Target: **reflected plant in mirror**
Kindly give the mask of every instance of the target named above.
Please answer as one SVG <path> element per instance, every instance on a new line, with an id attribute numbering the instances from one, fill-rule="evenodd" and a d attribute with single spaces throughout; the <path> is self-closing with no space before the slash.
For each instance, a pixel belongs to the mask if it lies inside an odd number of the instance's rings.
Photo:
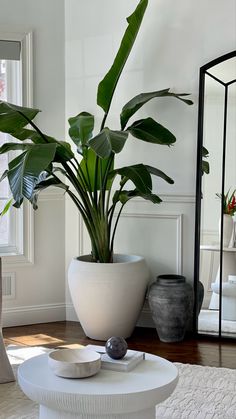
<path id="1" fill-rule="evenodd" d="M 230 188 L 224 196 L 223 194 L 223 213 L 226 214 L 233 216 L 236 211 L 236 194 L 235 196 L 236 188 L 230 195 Z M 222 194 L 218 193 L 216 193 L 216 195 L 222 202 Z"/>

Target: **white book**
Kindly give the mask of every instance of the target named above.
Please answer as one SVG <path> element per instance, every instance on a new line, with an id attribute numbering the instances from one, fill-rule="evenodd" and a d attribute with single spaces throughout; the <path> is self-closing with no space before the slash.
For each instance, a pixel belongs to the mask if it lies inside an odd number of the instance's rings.
<path id="1" fill-rule="evenodd" d="M 127 350 L 127 352 L 125 356 L 121 359 L 113 359 L 106 354 L 105 348 L 104 346 L 92 345 L 85 346 L 89 349 L 93 350 L 100 353 L 101 355 L 101 368 L 103 369 L 107 369 L 117 371 L 127 372 L 130 371 L 142 361 L 145 359 L 145 354 L 146 353 L 132 350 Z"/>

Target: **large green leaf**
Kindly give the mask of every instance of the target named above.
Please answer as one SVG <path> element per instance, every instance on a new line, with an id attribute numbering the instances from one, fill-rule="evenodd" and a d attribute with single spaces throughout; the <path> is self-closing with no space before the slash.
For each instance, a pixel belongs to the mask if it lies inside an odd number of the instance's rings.
<path id="1" fill-rule="evenodd" d="M 116 191 L 113 197 L 113 203 L 120 201 L 123 205 L 131 199 L 136 197 L 140 197 L 146 200 L 148 200 L 155 204 L 158 204 L 162 202 L 161 198 L 160 197 L 156 195 L 151 193 L 145 194 L 135 189 L 136 190 L 126 191 Z"/>
<path id="2" fill-rule="evenodd" d="M 33 120 L 40 110 L 18 106 L 6 102 L 0 101 L 0 131 L 7 133 L 11 133 L 27 125 L 29 121 Z"/>
<path id="3" fill-rule="evenodd" d="M 45 134 L 41 132 L 36 132 L 38 131 L 23 128 L 19 129 L 19 130 L 11 132 L 11 135 L 21 141 L 30 140 L 35 144 L 41 144 L 56 143 L 58 146 L 56 151 L 55 160 L 57 162 L 61 162 L 61 160 L 65 160 L 63 161 L 69 160 L 74 157 L 74 155 L 71 149 L 71 147 L 69 143 L 64 141 L 59 141 L 52 137 Z"/>
<path id="4" fill-rule="evenodd" d="M 57 187 L 65 190 L 66 192 L 69 188 L 70 187 L 66 185 L 57 178 L 51 176 L 46 179 L 41 181 L 42 182 L 37 183 L 33 191 L 33 193 L 30 199 L 30 201 L 32 205 L 34 210 L 36 210 L 38 207 L 37 203 L 38 201 L 39 193 L 43 190 L 51 186 Z"/>
<path id="5" fill-rule="evenodd" d="M 10 134 L 14 137 L 22 141 L 31 140 L 35 144 L 51 143 L 55 143 L 59 146 L 57 150 L 56 157 L 56 161 L 67 160 L 71 159 L 74 155 L 68 143 L 54 139 L 53 137 L 48 136 L 43 133 L 31 122 L 40 110 L 18 106 L 7 102 L 0 101 L 0 131 Z M 24 128 L 29 122 L 38 130 L 32 130 Z"/>
<path id="6" fill-rule="evenodd" d="M 111 152 L 118 153 L 122 150 L 128 136 L 128 132 L 118 131 L 113 131 L 107 128 L 104 128 L 98 135 L 89 140 L 89 143 L 90 147 L 94 150 L 97 155 L 102 158 L 107 158 L 110 156 Z"/>
<path id="7" fill-rule="evenodd" d="M 149 0 L 141 0 L 138 5 L 134 12 L 127 18 L 128 26 L 122 39 L 119 49 L 112 66 L 102 81 L 99 83 L 97 95 L 97 104 L 102 107 L 105 113 L 107 113 L 109 109 L 115 89 L 125 64 L 127 60 L 132 48 L 139 30 L 143 17 Z"/>
<path id="8" fill-rule="evenodd" d="M 88 149 L 87 156 L 87 158 L 83 158 L 80 163 L 80 167 L 82 171 L 87 184 L 90 186 L 90 191 L 94 191 L 95 189 L 95 178 L 97 178 L 97 181 L 96 190 L 100 190 L 102 185 L 101 184 L 101 179 L 103 183 L 105 173 L 107 172 L 107 167 L 109 163 L 109 159 L 98 159 L 97 166 L 96 165 L 97 154 L 91 149 Z M 111 184 L 111 178 L 107 183 L 106 188 L 109 189 Z M 97 172 L 98 176 L 94 175 L 97 169 Z M 112 163 L 111 170 L 113 169 L 113 165 Z"/>
<path id="9" fill-rule="evenodd" d="M 152 186 L 152 181 L 151 176 L 145 165 L 141 164 L 136 164 L 138 165 L 134 165 L 120 168 L 113 170 L 110 175 L 111 177 L 117 174 L 121 175 L 121 185 L 125 184 L 128 180 L 132 181 L 138 191 L 145 194 L 149 194 L 151 192 Z"/>
<path id="10" fill-rule="evenodd" d="M 135 122 L 130 126 L 127 129 L 133 136 L 144 141 L 151 143 L 159 144 L 164 145 L 169 145 L 173 144 L 176 140 L 175 136 L 166 128 L 158 123 L 150 117 L 148 118 L 139 120 Z"/>
<path id="11" fill-rule="evenodd" d="M 203 145 L 202 147 L 202 167 L 201 165 L 202 176 L 205 172 L 205 174 L 209 174 L 210 172 L 210 166 L 208 161 L 204 160 L 204 158 L 208 158 L 209 156 L 209 152 Z"/>
<path id="12" fill-rule="evenodd" d="M 183 93 L 177 94 L 169 91 L 169 88 L 163 90 L 145 93 L 142 93 L 136 96 L 129 101 L 122 109 L 121 115 L 120 116 L 121 124 L 121 128 L 124 129 L 128 121 L 135 112 L 139 109 L 146 103 L 152 99 L 154 98 L 161 97 L 165 97 L 167 96 L 176 98 L 180 100 L 189 105 L 192 105 L 193 103 L 191 100 L 187 99 L 183 99 L 183 96 L 187 96 L 189 94 Z"/>
<path id="13" fill-rule="evenodd" d="M 57 144 L 46 144 L 42 145 L 35 145 L 26 151 L 25 151 L 9 163 L 8 178 L 10 187 L 13 197 L 17 203 L 21 202 L 24 197 L 30 199 L 32 196 L 35 185 L 37 184 L 40 173 L 46 169 L 54 158 L 57 146 Z"/>
<path id="14" fill-rule="evenodd" d="M 6 153 L 10 151 L 21 150 L 26 150 L 34 146 L 33 144 L 25 143 L 4 143 L 0 148 L 0 154 L 2 154 Z"/>
<path id="15" fill-rule="evenodd" d="M 80 146 L 83 146 L 87 144 L 88 140 L 92 137 L 92 133 L 94 128 L 94 116 L 89 113 L 85 112 L 82 112 L 76 116 L 69 119 L 68 121 L 70 125 L 69 134 L 74 143 L 76 144 L 80 152 L 82 151 Z"/>
<path id="16" fill-rule="evenodd" d="M 210 172 L 210 167 L 209 162 L 202 160 L 202 169 L 201 167 L 202 171 L 202 174 L 206 173 L 207 174 L 211 173 Z"/>
<path id="17" fill-rule="evenodd" d="M 154 167 L 147 165 L 145 165 L 146 168 L 150 174 L 157 176 L 163 179 L 167 182 L 171 184 L 175 183 L 174 182 L 174 180 L 165 174 L 165 173 L 158 169 Z"/>
<path id="18" fill-rule="evenodd" d="M 1 210 L 0 215 L 1 217 L 6 214 L 11 207 L 13 202 L 13 201 L 12 197 L 10 200 L 8 200 L 2 211 Z"/>

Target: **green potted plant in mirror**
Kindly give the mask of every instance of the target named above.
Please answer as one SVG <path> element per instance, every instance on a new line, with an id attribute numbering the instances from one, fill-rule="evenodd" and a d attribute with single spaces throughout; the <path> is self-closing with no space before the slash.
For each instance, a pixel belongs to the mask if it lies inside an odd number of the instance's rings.
<path id="1" fill-rule="evenodd" d="M 91 254 L 74 258 L 69 267 L 69 286 L 73 303 L 79 319 L 88 337 L 105 340 L 112 335 L 128 337 L 132 332 L 142 307 L 149 278 L 147 267 L 142 257 L 125 255 L 115 255 L 114 250 L 115 235 L 122 210 L 130 199 L 139 197 L 158 205 L 162 199 L 152 191 L 152 176 L 157 176 L 172 185 L 173 180 L 161 170 L 143 163 L 117 168 L 115 164 L 115 156 L 122 151 L 129 136 L 149 143 L 170 146 L 176 141 L 175 136 L 166 128 L 150 117 L 139 119 L 131 123 L 130 118 L 151 99 L 167 97 L 178 99 L 188 105 L 192 104 L 191 100 L 185 98 L 186 94 L 173 93 L 168 89 L 138 94 L 123 106 L 120 116 L 120 130 L 114 130 L 106 124 L 114 92 L 139 30 L 147 5 L 149 0 L 140 0 L 134 12 L 127 19 L 128 25 L 111 68 L 98 86 L 97 95 L 97 104 L 103 109 L 104 113 L 99 132 L 94 133 L 94 115 L 84 111 L 69 119 L 69 135 L 76 148 L 75 153 L 68 142 L 60 141 L 43 133 L 33 120 L 40 110 L 17 106 L 4 102 L 0 102 L 0 131 L 10 134 L 20 141 L 5 143 L 0 149 L 0 154 L 19 149 L 22 153 L 10 161 L 8 170 L 3 174 L 2 179 L 8 178 L 12 194 L 12 199 L 5 208 L 4 213 L 11 204 L 18 208 L 26 198 L 36 210 L 38 193 L 49 186 L 58 187 L 64 189 L 76 206 L 82 217 L 91 241 Z M 119 190 L 112 189 L 116 178 L 120 179 Z M 133 184 L 133 189 L 126 189 L 129 181 Z"/>

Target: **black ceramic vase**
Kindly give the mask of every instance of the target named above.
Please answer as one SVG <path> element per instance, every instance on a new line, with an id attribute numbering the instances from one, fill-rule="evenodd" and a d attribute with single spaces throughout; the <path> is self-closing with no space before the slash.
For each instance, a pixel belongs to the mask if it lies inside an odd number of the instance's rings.
<path id="1" fill-rule="evenodd" d="M 175 275 L 172 274 L 168 275 L 162 275 L 158 276 L 156 281 L 150 287 L 148 298 L 153 320 L 154 321 L 159 339 L 164 342 L 177 342 L 183 340 L 189 323 L 189 319 L 192 317 L 193 305 L 193 290 L 191 285 L 187 283 L 185 277 L 181 275 Z"/>

